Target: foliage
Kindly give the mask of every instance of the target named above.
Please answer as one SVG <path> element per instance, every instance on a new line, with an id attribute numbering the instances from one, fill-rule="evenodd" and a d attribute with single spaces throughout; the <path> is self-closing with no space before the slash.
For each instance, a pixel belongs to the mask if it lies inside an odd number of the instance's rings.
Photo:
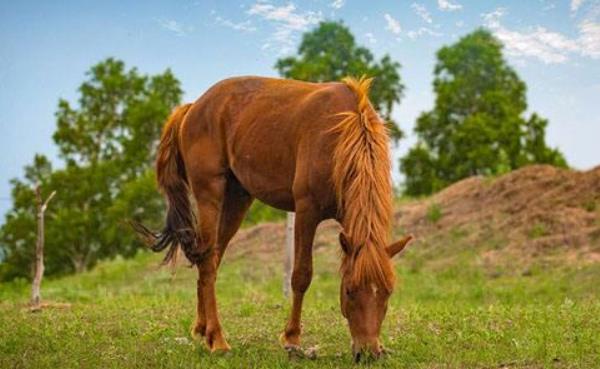
<path id="1" fill-rule="evenodd" d="M 321 22 L 317 28 L 304 34 L 296 56 L 279 59 L 276 63 L 275 67 L 281 75 L 287 78 L 317 82 L 332 81 L 338 81 L 347 76 L 356 76 L 367 75 L 375 78 L 370 95 L 372 103 L 388 124 L 393 138 L 397 141 L 402 138 L 403 134 L 398 125 L 391 117 L 393 106 L 401 101 L 404 89 L 399 72 L 400 64 L 387 55 L 377 61 L 370 50 L 356 44 L 354 37 L 348 28 L 342 22 Z"/>
<path id="2" fill-rule="evenodd" d="M 24 178 L 12 180 L 13 209 L 8 213 L 0 234 L 0 245 L 6 260 L 0 265 L 0 278 L 28 277 L 30 270 L 36 230 L 33 187 L 39 182 L 44 198 L 54 189 L 58 192 L 47 210 L 45 259 L 47 275 L 86 270 L 101 258 L 112 257 L 118 254 L 129 256 L 134 255 L 139 243 L 124 227 L 124 219 L 131 218 L 151 224 L 158 224 L 163 208 L 162 201 L 155 187 L 151 165 L 163 121 L 172 108 L 179 103 L 182 93 L 179 83 L 170 71 L 152 76 L 142 75 L 135 68 L 127 70 L 123 62 L 110 58 L 93 66 L 79 89 L 79 98 L 76 106 L 61 98 L 56 115 L 57 127 L 53 137 L 65 165 L 61 169 L 53 169 L 47 157 L 36 155 L 32 164 L 26 167 Z"/>
<path id="3" fill-rule="evenodd" d="M 526 109 L 526 85 L 506 62 L 503 56 L 501 43 L 488 31 L 481 29 L 463 37 L 453 45 L 444 47 L 438 51 L 433 84 L 436 99 L 434 108 L 430 111 L 422 113 L 417 120 L 415 130 L 419 141 L 401 160 L 401 170 L 406 176 L 406 193 L 412 195 L 429 194 L 463 178 L 474 175 L 488 175 L 499 174 L 532 163 L 543 163 L 566 167 L 566 162 L 560 151 L 548 147 L 545 141 L 545 129 L 548 122 L 534 113 L 528 120 L 523 117 Z"/>

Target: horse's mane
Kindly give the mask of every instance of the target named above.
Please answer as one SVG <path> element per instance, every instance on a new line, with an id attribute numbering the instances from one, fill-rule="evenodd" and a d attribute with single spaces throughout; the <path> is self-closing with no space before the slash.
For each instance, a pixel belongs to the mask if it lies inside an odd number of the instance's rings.
<path id="1" fill-rule="evenodd" d="M 364 76 L 357 80 L 348 77 L 342 80 L 354 93 L 358 103 L 357 110 L 340 113 L 343 119 L 331 129 L 339 134 L 338 140 L 334 150 L 333 165 L 333 178 L 339 213 L 344 231 L 352 248 L 342 262 L 342 269 L 350 268 L 352 282 L 356 284 L 373 283 L 391 290 L 394 283 L 394 272 L 385 248 L 388 242 L 392 213 L 392 189 L 390 167 L 389 138 L 387 129 L 369 102 L 368 93 L 372 80 Z"/>

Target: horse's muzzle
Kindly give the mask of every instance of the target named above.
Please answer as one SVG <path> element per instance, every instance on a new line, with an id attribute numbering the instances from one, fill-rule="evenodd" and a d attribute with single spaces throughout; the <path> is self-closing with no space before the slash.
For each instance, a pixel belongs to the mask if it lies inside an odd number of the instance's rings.
<path id="1" fill-rule="evenodd" d="M 372 359 L 376 360 L 380 358 L 386 352 L 383 347 L 376 339 L 373 343 L 367 343 L 359 344 L 353 343 L 352 346 L 353 359 L 355 363 L 359 363 L 363 359 L 367 360 Z"/>

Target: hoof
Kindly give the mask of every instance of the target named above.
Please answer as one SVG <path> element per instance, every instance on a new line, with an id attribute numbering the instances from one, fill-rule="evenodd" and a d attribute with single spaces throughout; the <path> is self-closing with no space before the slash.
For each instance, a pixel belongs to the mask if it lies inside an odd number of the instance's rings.
<path id="1" fill-rule="evenodd" d="M 279 337 L 280 344 L 285 348 L 290 347 L 300 347 L 300 340 L 298 336 L 290 337 L 287 336 L 285 332 L 283 332 Z"/>
<path id="2" fill-rule="evenodd" d="M 221 332 L 217 333 L 207 334 L 206 339 L 206 343 L 211 353 L 225 353 L 230 351 L 231 347 L 223 336 Z"/>
<path id="3" fill-rule="evenodd" d="M 300 359 L 304 359 L 315 360 L 317 357 L 317 347 L 312 347 L 305 350 L 299 346 L 293 345 L 289 345 L 284 347 L 288 355 L 288 360 Z"/>
<path id="4" fill-rule="evenodd" d="M 285 345 L 284 348 L 285 350 L 288 354 L 288 359 L 290 360 L 301 359 L 305 357 L 304 353 L 301 347 L 297 345 Z"/>
<path id="5" fill-rule="evenodd" d="M 223 343 L 219 345 L 214 345 L 210 348 L 210 352 L 213 354 L 228 354 L 231 350 L 231 346 L 226 342 Z"/>
<path id="6" fill-rule="evenodd" d="M 300 340 L 299 335 L 287 336 L 284 331 L 279 337 L 280 343 L 287 353 L 290 360 L 299 359 L 308 359 L 313 360 L 317 358 L 316 350 L 317 350 L 316 346 L 309 348 L 305 350 L 300 346 Z"/>
<path id="7" fill-rule="evenodd" d="M 190 333 L 191 336 L 193 340 L 198 341 L 202 341 L 204 336 L 205 336 L 206 331 L 206 327 L 204 326 L 196 326 L 196 325 L 191 328 Z"/>

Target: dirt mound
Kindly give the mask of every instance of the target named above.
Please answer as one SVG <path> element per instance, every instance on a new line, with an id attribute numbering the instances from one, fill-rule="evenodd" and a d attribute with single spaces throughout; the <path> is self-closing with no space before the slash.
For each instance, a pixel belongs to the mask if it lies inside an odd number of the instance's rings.
<path id="1" fill-rule="evenodd" d="M 266 263 L 274 260 L 280 263 L 283 259 L 285 242 L 285 222 L 280 222 L 276 223 L 265 223 L 249 228 L 240 230 L 233 239 L 226 254 L 228 258 L 250 257 Z M 337 222 L 329 220 L 320 224 L 317 230 L 315 237 L 313 253 L 317 255 L 324 253 L 330 255 L 338 252 L 338 235 L 341 229 Z M 328 260 L 335 260 L 335 258 L 325 258 Z"/>
<path id="2" fill-rule="evenodd" d="M 459 182 L 424 200 L 415 200 L 399 205 L 395 214 L 395 234 L 413 233 L 416 237 L 415 247 L 471 247 L 480 249 L 485 263 L 509 263 L 543 257 L 554 257 L 561 261 L 588 262 L 600 262 L 600 167 L 583 172 L 557 168 L 545 165 L 536 165 L 523 168 L 496 178 L 472 177 Z M 285 239 L 285 223 L 268 223 L 240 231 L 230 246 L 230 257 L 253 256 L 265 261 L 282 259 Z M 323 223 L 318 229 L 315 242 L 315 254 L 337 252 L 337 235 L 340 228 L 333 220 Z"/>
<path id="3" fill-rule="evenodd" d="M 493 238 L 496 250 L 490 250 L 484 255 L 492 258 L 501 253 L 505 256 L 532 257 L 543 255 L 559 254 L 571 258 L 590 261 L 600 261 L 600 167 L 583 172 L 557 168 L 546 165 L 534 165 L 517 170 L 497 178 L 472 177 L 456 183 L 426 200 L 413 202 L 400 207 L 396 214 L 396 222 L 401 228 L 414 233 L 419 237 L 429 237 L 450 231 L 462 231 L 473 245 L 489 243 Z"/>

